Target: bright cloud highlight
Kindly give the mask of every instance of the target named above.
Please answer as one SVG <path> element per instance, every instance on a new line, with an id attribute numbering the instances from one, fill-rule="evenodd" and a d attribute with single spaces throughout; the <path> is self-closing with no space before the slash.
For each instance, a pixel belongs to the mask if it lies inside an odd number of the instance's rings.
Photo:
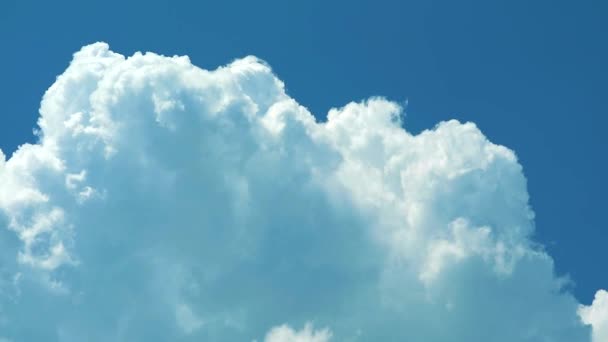
<path id="1" fill-rule="evenodd" d="M 319 331 L 313 331 L 312 325 L 307 323 L 301 331 L 294 331 L 291 327 L 284 325 L 274 328 L 266 335 L 265 342 L 329 342 L 332 335 L 328 329 L 323 329 Z"/>
<path id="2" fill-rule="evenodd" d="M 593 341 L 608 341 L 608 292 L 604 290 L 599 290 L 596 294 L 594 301 L 591 306 L 583 306 L 579 309 L 579 313 L 585 323 L 594 327 L 593 332 Z"/>
<path id="3" fill-rule="evenodd" d="M 449 121 L 416 135 L 408 134 L 400 106 L 380 97 L 330 110 L 325 122 L 317 122 L 311 113 L 286 94 L 284 85 L 264 62 L 250 56 L 209 72 L 192 65 L 188 58 L 137 53 L 129 58 L 113 52 L 102 42 L 83 47 L 43 97 L 40 110 L 39 143 L 22 145 L 10 158 L 0 155 L 0 223 L 5 228 L 0 235 L 0 336 L 16 341 L 307 341 L 584 341 L 603 342 L 606 330 L 605 292 L 600 291 L 591 307 L 582 307 L 567 290 L 568 281 L 555 275 L 552 258 L 532 240 L 534 215 L 529 205 L 525 178 L 513 150 L 491 143 L 474 124 Z"/>

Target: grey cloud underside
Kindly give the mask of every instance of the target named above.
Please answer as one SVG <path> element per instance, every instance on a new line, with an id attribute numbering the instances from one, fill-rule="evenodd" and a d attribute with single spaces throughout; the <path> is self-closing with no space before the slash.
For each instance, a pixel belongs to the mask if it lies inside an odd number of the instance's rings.
<path id="1" fill-rule="evenodd" d="M 415 136 L 403 129 L 401 107 L 380 97 L 331 110 L 322 124 L 287 94 L 282 83 L 266 64 L 250 56 L 210 72 L 194 67 L 186 57 L 166 57 L 148 53 L 125 58 L 99 43 L 84 47 L 42 99 L 39 144 L 22 146 L 9 160 L 0 155 L 0 223 L 7 228 L 0 234 L 0 336 L 15 341 L 301 341 L 591 341 L 591 328 L 578 317 L 579 304 L 565 288 L 567 281 L 554 275 L 552 259 L 530 239 L 534 229 L 523 172 L 512 150 L 490 143 L 474 124 L 450 121 Z M 601 320 L 585 320 L 597 331 Z"/>

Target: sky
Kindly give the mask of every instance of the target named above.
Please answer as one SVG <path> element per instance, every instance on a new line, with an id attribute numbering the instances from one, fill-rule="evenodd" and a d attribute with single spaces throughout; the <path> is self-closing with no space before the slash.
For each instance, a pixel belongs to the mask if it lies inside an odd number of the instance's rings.
<path id="1" fill-rule="evenodd" d="M 406 305 L 419 304 L 418 299 L 393 293 L 399 282 L 416 279 L 427 296 L 439 298 L 419 317 L 431 317 L 441 301 L 448 307 L 470 294 L 471 289 L 443 289 L 446 281 L 487 279 L 487 296 L 505 291 L 486 274 L 512 274 L 510 290 L 548 295 L 530 304 L 529 312 L 562 312 L 565 323 L 572 306 L 607 302 L 597 291 L 608 288 L 608 272 L 602 272 L 604 260 L 608 260 L 608 229 L 602 215 L 606 200 L 608 166 L 602 132 L 607 120 L 606 88 L 608 51 L 606 43 L 608 5 L 600 1 L 494 1 L 356 1 L 328 4 L 322 1 L 210 2 L 149 1 L 145 2 L 41 2 L 9 0 L 0 5 L 0 37 L 4 44 L 0 56 L 0 148 L 8 160 L 19 145 L 39 142 L 33 133 L 40 116 L 44 117 L 43 141 L 24 150 L 4 171 L 0 205 L 5 210 L 7 233 L 1 236 L 8 252 L 2 274 L 23 286 L 10 296 L 31 304 L 43 297 L 49 308 L 82 299 L 82 308 L 102 306 L 99 315 L 125 311 L 121 329 L 102 325 L 94 314 L 83 325 L 75 311 L 67 310 L 29 334 L 20 328 L 29 306 L 0 305 L 8 340 L 35 340 L 55 331 L 58 341 L 76 340 L 89 332 L 99 339 L 144 338 L 137 329 L 147 317 L 131 318 L 147 297 L 136 298 L 130 309 L 112 307 L 133 294 L 115 283 L 116 298 L 105 303 L 88 265 L 96 265 L 110 280 L 115 268 L 95 250 L 112 248 L 126 259 L 164 249 L 137 273 L 142 280 L 165 276 L 148 270 L 171 268 L 172 285 L 150 290 L 164 293 L 149 311 L 157 312 L 170 302 L 180 333 L 160 323 L 155 336 L 209 337 L 264 338 L 268 341 L 366 339 L 401 336 L 390 323 L 371 323 L 359 315 L 347 321 L 332 319 L 337 313 L 319 311 L 314 289 L 298 289 L 298 273 L 280 269 L 251 271 L 272 264 L 274 252 L 298 267 L 311 267 L 308 252 L 287 247 L 303 238 L 320 251 L 328 249 L 315 234 L 292 230 L 275 235 L 277 227 L 299 222 L 331 228 L 328 243 L 349 240 L 326 269 L 310 271 L 320 279 L 319 290 L 346 293 L 344 300 L 357 298 L 364 307 L 374 306 L 370 288 L 377 286 L 354 278 L 371 271 L 385 290 L 380 297 L 398 296 Z M 315 303 L 295 301 L 293 313 L 269 307 L 267 320 L 248 320 L 240 316 L 260 314 L 258 304 L 243 295 L 241 308 L 234 308 L 227 292 L 200 280 L 214 277 L 231 283 L 240 276 L 214 270 L 210 275 L 194 266 L 197 259 L 216 261 L 217 267 L 257 273 L 266 282 L 284 274 L 290 279 L 278 282 Z M 159 228 L 131 249 L 118 237 L 121 225 L 156 225 L 171 218 L 170 226 L 190 227 L 191 219 L 235 228 L 252 221 L 270 227 L 255 235 L 226 231 L 219 239 L 259 257 L 253 266 L 204 244 L 210 250 L 201 254 L 186 240 L 213 236 L 188 228 L 168 234 Z M 160 213 L 173 207 L 160 194 L 172 183 L 186 203 L 218 212 L 203 219 L 174 207 L 171 215 L 137 221 L 148 207 Z M 165 113 L 190 112 L 189 103 L 200 111 L 226 112 L 229 119 L 216 119 L 218 136 L 193 121 L 189 126 Z M 252 132 L 262 128 L 274 133 L 288 157 L 252 153 L 246 146 L 266 146 L 270 142 Z M 410 181 L 375 180 L 375 162 L 411 170 Z M 269 217 L 251 217 L 231 212 L 245 206 L 233 192 L 257 194 L 255 208 Z M 110 80 L 123 72 L 133 78 L 119 94 L 91 82 L 89 78 Z M 485 336 L 483 329 L 472 333 L 469 322 L 451 322 L 444 328 L 465 339 Z M 150 56 L 123 63 L 118 56 L 132 56 L 138 51 L 190 57 L 180 62 Z M 398 232 L 399 222 L 406 226 L 404 235 L 420 238 L 427 252 L 410 251 Z M 537 329 L 559 336 L 583 336 L 576 329 L 561 331 L 539 318 Z M 113 229 L 86 218 L 101 212 L 110 213 L 133 204 L 129 215 L 97 219 Z M 250 111 L 244 93 L 265 116 L 259 123 L 242 124 Z M 113 59 L 92 77 L 79 61 Z M 81 141 L 77 133 L 91 113 L 98 113 L 97 125 Z M 231 175 L 237 161 L 259 157 L 257 167 Z M 42 227 L 41 247 L 23 233 L 37 222 Z M 155 123 L 180 135 L 167 136 L 138 114 L 156 112 Z M 15 192 L 34 202 L 38 193 L 49 198 L 46 205 L 16 203 Z M 384 228 L 352 237 L 341 226 Z M 386 195 L 355 182 L 362 177 L 382 189 L 402 189 Z M 594 306 L 580 314 L 600 323 L 600 309 L 608 304 Z M 402 273 L 393 270 L 395 258 L 419 266 Z M 502 260 L 497 246 L 528 251 Z M 213 326 L 214 319 L 242 327 L 236 335 L 223 335 L 228 324 Z M 149 179 L 174 179 L 155 182 L 151 193 L 132 179 Z M 311 189 L 292 188 L 300 177 L 316 179 Z M 267 208 L 268 200 L 314 204 Z M 110 107 L 87 99 L 113 95 L 117 100 Z M 166 250 L 153 243 L 155 235 L 180 247 Z M 227 190 L 213 184 L 223 169 L 228 173 Z M 565 295 L 552 294 L 562 276 L 568 276 Z M 198 136 L 207 134 L 209 150 L 197 151 Z M 241 99 L 220 111 L 217 98 Z M 211 70 L 238 61 L 209 75 L 192 71 L 191 66 Z M 219 82 L 217 89 L 198 88 L 190 83 L 193 78 L 201 84 Z M 146 64 L 167 72 L 146 78 Z M 215 304 L 202 293 L 205 286 L 221 300 Z M 132 189 L 132 196 L 111 196 L 122 187 Z M 290 179 L 276 189 L 266 178 Z M 463 262 L 457 266 L 444 265 L 449 254 Z M 285 251 L 264 252 L 276 247 L 271 241 L 286 243 Z M 174 171 L 187 165 L 204 176 Z M 468 174 L 481 169 L 468 178 L 452 182 L 453 174 Z M 362 249 L 369 253 L 371 262 L 356 259 Z M 212 203 L 225 195 L 230 208 Z M 379 143 L 387 160 L 375 160 Z M 134 129 L 127 134 L 119 130 L 106 122 Z M 189 156 L 204 154 L 211 166 Z M 344 333 L 361 322 L 363 332 Z M 96 157 L 83 157 L 81 149 L 91 149 Z M 35 286 L 63 293 L 49 296 Z M 395 312 L 379 307 L 378 318 Z M 143 261 L 125 262 L 124 272 Z M 538 273 L 538 287 L 529 286 L 534 273 Z M 427 227 L 433 233 L 417 233 L 416 227 Z M 356 311 L 361 305 L 335 306 Z M 333 125 L 310 124 L 312 118 Z M 405 225 L 398 213 L 408 211 Z M 209 190 L 201 194 L 190 190 L 198 187 Z M 555 274 L 536 271 L 555 267 Z M 363 235 L 374 234 L 372 245 Z M 281 198 L 284 190 L 296 197 Z M 404 319 L 414 328 L 417 319 Z M 290 152 L 306 162 L 293 161 Z M 57 122 L 73 122 L 64 129 Z M 429 167 L 430 174 L 414 172 Z M 311 213 L 325 217 L 316 222 Z M 252 54 L 261 60 L 242 59 Z M 377 250 L 393 251 L 387 257 Z M 334 119 L 326 117 L 333 107 Z M 124 145 L 127 136 L 135 142 Z"/>

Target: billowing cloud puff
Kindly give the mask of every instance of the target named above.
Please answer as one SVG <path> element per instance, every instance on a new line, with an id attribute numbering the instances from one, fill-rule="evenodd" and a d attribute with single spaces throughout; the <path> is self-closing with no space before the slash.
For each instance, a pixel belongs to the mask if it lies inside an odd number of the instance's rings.
<path id="1" fill-rule="evenodd" d="M 583 306 L 579 309 L 579 313 L 583 321 L 587 324 L 593 326 L 593 341 L 608 341 L 608 292 L 604 290 L 599 290 L 596 294 L 595 298 L 591 306 Z"/>
<path id="2" fill-rule="evenodd" d="M 328 329 L 323 329 L 319 331 L 313 331 L 312 325 L 306 324 L 304 328 L 300 331 L 294 331 L 291 327 L 284 325 L 273 328 L 267 335 L 264 341 L 267 342 L 329 342 L 332 335 Z"/>
<path id="3" fill-rule="evenodd" d="M 268 65 L 251 56 L 210 72 L 193 66 L 187 57 L 166 57 L 147 52 L 127 58 L 111 51 L 103 42 L 84 47 L 45 94 L 40 108 L 39 143 L 22 145 L 9 159 L 0 155 L 0 224 L 5 227 L 0 236 L 0 336 L 16 341 L 330 341 L 584 341 L 601 341 L 606 312 L 599 303 L 578 313 L 579 304 L 565 288 L 567 281 L 554 275 L 553 260 L 530 238 L 534 229 L 522 168 L 511 150 L 489 142 L 474 124 L 449 121 L 414 136 L 405 130 L 401 107 L 380 97 L 330 110 L 324 123 L 319 121 L 289 96 Z"/>

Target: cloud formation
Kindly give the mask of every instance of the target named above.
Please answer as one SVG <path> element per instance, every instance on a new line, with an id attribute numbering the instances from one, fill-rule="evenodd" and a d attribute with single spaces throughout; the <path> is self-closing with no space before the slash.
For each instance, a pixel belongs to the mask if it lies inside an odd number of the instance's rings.
<path id="1" fill-rule="evenodd" d="M 40 110 L 39 143 L 22 145 L 9 159 L 0 154 L 0 224 L 5 227 L 0 236 L 0 330 L 6 338 L 17 341 L 254 341 L 430 341 L 587 341 L 600 342 L 605 334 L 605 292 L 600 292 L 591 307 L 582 307 L 567 290 L 567 281 L 554 274 L 553 260 L 530 238 L 535 228 L 521 165 L 512 150 L 489 142 L 474 124 L 449 121 L 416 135 L 406 132 L 401 107 L 380 97 L 330 110 L 325 122 L 317 122 L 311 113 L 286 94 L 284 85 L 264 62 L 250 56 L 210 72 L 193 66 L 187 58 L 138 53 L 128 58 L 111 51 L 105 43 L 98 43 L 83 47 L 43 97 Z"/>
<path id="2" fill-rule="evenodd" d="M 596 294 L 594 301 L 591 306 L 583 306 L 579 309 L 579 313 L 584 323 L 593 326 L 593 341 L 608 341 L 608 292 L 604 290 L 599 290 Z"/>
<path id="3" fill-rule="evenodd" d="M 328 329 L 323 329 L 319 331 L 314 331 L 311 324 L 307 323 L 301 331 L 295 331 L 290 327 L 286 325 L 279 326 L 274 328 L 266 335 L 265 342 L 329 342 L 332 335 Z"/>

